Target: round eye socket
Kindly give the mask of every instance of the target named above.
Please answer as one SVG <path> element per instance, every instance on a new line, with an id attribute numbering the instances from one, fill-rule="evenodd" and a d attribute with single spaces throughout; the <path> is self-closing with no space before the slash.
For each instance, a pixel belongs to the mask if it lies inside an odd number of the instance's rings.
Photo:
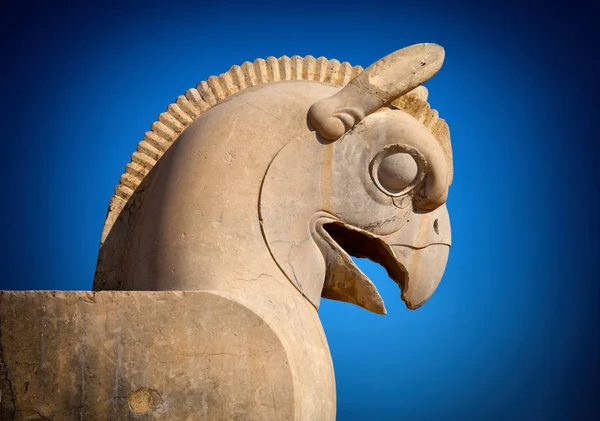
<path id="1" fill-rule="evenodd" d="M 397 152 L 386 156 L 382 159 L 377 170 L 377 177 L 382 186 L 393 191 L 399 191 L 403 190 L 413 182 L 417 176 L 418 172 L 418 166 L 415 160 L 410 154 L 402 152 Z"/>
<path id="2" fill-rule="evenodd" d="M 387 147 L 377 154 L 371 163 L 371 177 L 380 190 L 391 196 L 400 196 L 405 194 L 423 181 L 427 165 L 425 158 L 417 149 L 409 145 L 395 144 Z"/>

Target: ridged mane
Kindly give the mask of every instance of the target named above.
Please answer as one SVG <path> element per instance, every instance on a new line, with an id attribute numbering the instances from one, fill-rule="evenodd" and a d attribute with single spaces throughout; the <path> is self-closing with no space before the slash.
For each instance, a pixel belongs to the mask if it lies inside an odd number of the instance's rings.
<path id="1" fill-rule="evenodd" d="M 212 76 L 190 89 L 167 108 L 151 126 L 151 130 L 144 134 L 123 173 L 111 199 L 102 233 L 100 250 L 93 289 L 108 285 L 104 278 L 107 264 L 119 258 L 116 250 L 103 251 L 102 247 L 113 226 L 124 210 L 130 213 L 134 213 L 139 202 L 134 195 L 147 175 L 166 151 L 186 128 L 197 118 L 213 106 L 228 97 L 247 88 L 266 83 L 295 80 L 317 81 L 343 87 L 364 69 L 360 66 L 353 66 L 347 62 L 342 63 L 334 59 L 295 56 L 289 57 L 283 56 L 278 59 L 274 57 L 256 60 L 252 63 L 244 62 L 241 66 L 235 65 L 228 71 L 218 76 Z M 426 89 L 420 87 L 422 95 L 417 92 L 411 92 L 392 102 L 393 106 L 410 114 L 427 127 L 439 141 L 446 155 L 450 167 L 449 178 L 452 181 L 452 160 L 449 130 L 445 121 L 439 118 L 437 111 L 432 109 L 426 100 Z M 117 233 L 126 242 L 127 233 Z"/>

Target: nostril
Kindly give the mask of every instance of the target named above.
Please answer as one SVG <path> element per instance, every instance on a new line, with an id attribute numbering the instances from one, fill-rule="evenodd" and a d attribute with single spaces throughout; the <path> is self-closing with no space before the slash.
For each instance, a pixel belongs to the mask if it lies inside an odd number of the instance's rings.
<path id="1" fill-rule="evenodd" d="M 435 233 L 439 235 L 439 224 L 438 219 L 435 219 L 434 223 L 433 224 L 433 228 L 435 232 Z"/>

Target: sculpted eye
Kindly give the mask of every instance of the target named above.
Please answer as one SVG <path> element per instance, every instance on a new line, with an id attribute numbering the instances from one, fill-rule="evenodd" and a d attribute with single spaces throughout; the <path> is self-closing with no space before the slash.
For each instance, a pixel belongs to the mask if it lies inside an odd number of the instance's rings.
<path id="1" fill-rule="evenodd" d="M 418 170 L 417 164 L 413 157 L 407 153 L 399 152 L 385 156 L 382 160 L 377 171 L 377 177 L 382 186 L 389 190 L 398 191 L 403 190 L 411 184 L 417 176 Z"/>
<path id="2" fill-rule="evenodd" d="M 392 196 L 399 196 L 405 194 L 419 184 L 423 180 L 426 168 L 426 161 L 423 155 L 414 148 L 408 145 L 397 144 L 389 146 L 377 154 L 371 163 L 371 176 L 376 185 L 386 194 Z"/>

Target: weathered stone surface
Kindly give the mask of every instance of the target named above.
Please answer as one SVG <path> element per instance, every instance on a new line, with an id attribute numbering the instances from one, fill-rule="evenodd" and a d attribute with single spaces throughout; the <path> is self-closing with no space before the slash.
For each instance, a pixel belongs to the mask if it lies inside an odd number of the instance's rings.
<path id="1" fill-rule="evenodd" d="M 151 419 L 172 420 L 297 420 L 295 404 L 295 381 L 290 365 L 289 354 L 277 333 L 253 311 L 233 300 L 210 292 L 39 292 L 0 292 L 0 326 L 2 357 L 0 412 L 2 420 L 48 419 L 54 421 Z M 335 397 L 324 395 L 318 399 L 329 400 Z"/>
<path id="2" fill-rule="evenodd" d="M 19 419 L 159 419 L 331 421 L 335 419 L 335 380 L 327 342 L 317 312 L 321 297 L 349 302 L 377 313 L 385 313 L 384 304 L 374 284 L 359 270 L 350 256 L 367 257 L 382 264 L 400 288 L 407 307 L 415 310 L 433 294 L 444 272 L 450 245 L 450 222 L 445 204 L 452 177 L 452 158 L 448 126 L 426 102 L 428 91 L 420 85 L 440 69 L 444 50 L 435 44 L 421 44 L 398 51 L 363 70 L 334 60 L 295 57 L 247 62 L 190 90 L 162 113 L 134 152 L 111 201 L 102 237 L 94 290 L 127 290 L 133 292 L 72 293 L 5 293 L 0 296 L 0 325 L 3 364 L 1 368 L 3 416 Z"/>
<path id="3" fill-rule="evenodd" d="M 312 95 L 309 91 L 317 90 L 319 85 L 329 87 L 329 94 L 313 92 L 314 100 L 329 98 L 363 72 L 363 68 L 333 59 L 295 56 L 291 58 L 284 56 L 280 58 L 257 59 L 252 63 L 247 62 L 240 66 L 234 66 L 227 72 L 217 77 L 210 77 L 182 95 L 159 116 L 159 120 L 152 124 L 152 130 L 146 133 L 132 156 L 110 202 L 101 240 L 101 246 L 94 282 L 94 289 L 120 289 L 125 277 L 125 253 L 131 240 L 132 227 L 136 224 L 146 190 L 157 163 L 193 122 L 204 118 L 206 112 L 234 97 L 251 92 L 253 87 L 276 83 L 280 86 L 293 81 L 304 81 L 296 92 L 300 97 Z M 258 105 L 250 103 L 244 108 L 235 110 L 237 116 L 244 116 L 246 131 L 237 130 L 236 135 L 260 135 L 262 143 L 289 141 L 294 137 L 289 131 L 290 120 L 297 119 L 302 123 L 306 121 L 308 110 L 295 108 L 296 114 L 291 113 L 300 98 L 294 96 L 294 92 L 278 92 L 276 88 L 267 99 L 262 101 L 262 114 L 253 113 L 269 123 L 247 116 L 248 110 Z M 385 100 L 414 117 L 436 137 L 447 159 L 448 185 L 452 183 L 453 169 L 449 130 L 447 124 L 427 103 L 428 91 L 424 86 L 416 86 L 412 91 L 395 99 L 388 94 Z M 231 164 L 225 168 L 226 173 L 234 166 L 239 166 L 241 157 L 226 149 L 217 156 L 208 156 L 198 151 L 195 157 L 196 167 L 205 178 L 208 173 L 223 175 L 214 164 L 219 162 L 213 158 L 222 159 Z M 443 58 L 443 50 L 437 52 L 435 44 L 428 44 L 438 56 L 431 63 L 434 70 L 415 84 L 422 83 L 435 72 Z M 249 148 L 248 157 L 263 152 L 263 146 Z M 393 77 L 383 81 L 394 91 Z M 225 119 L 219 122 L 225 128 L 229 128 L 231 120 Z M 274 124 L 269 114 L 279 114 Z M 271 133 L 261 132 L 264 128 L 272 129 Z M 405 89 L 410 87 L 403 79 Z M 236 124 L 242 120 L 236 117 Z M 405 71 L 405 77 L 411 73 Z"/>
<path id="4" fill-rule="evenodd" d="M 441 67 L 444 59 L 444 49 L 436 44 L 417 44 L 394 52 L 374 63 L 358 75 L 336 94 L 315 103 L 309 111 L 310 121 L 323 138 L 330 140 L 336 140 L 366 116 L 385 105 L 415 89 L 435 75 Z"/>

